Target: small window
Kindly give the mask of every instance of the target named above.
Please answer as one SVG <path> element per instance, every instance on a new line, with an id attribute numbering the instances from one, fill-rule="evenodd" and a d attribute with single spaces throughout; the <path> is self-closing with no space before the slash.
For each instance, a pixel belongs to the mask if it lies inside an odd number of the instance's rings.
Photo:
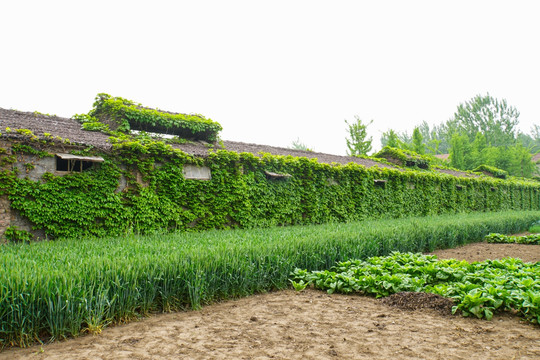
<path id="1" fill-rule="evenodd" d="M 69 154 L 56 154 L 56 171 L 63 172 L 81 172 L 93 168 L 95 163 L 99 163 L 104 161 L 104 159 L 100 157 L 93 157 L 77 156 Z"/>
<path id="2" fill-rule="evenodd" d="M 211 180 L 211 170 L 209 167 L 203 166 L 199 166 L 185 164 L 183 168 L 183 174 L 185 179 L 202 180 Z"/>
<path id="3" fill-rule="evenodd" d="M 286 180 L 292 177 L 292 175 L 288 174 L 281 173 L 277 173 L 266 171 L 264 171 L 265 174 L 267 179 L 282 180 Z"/>

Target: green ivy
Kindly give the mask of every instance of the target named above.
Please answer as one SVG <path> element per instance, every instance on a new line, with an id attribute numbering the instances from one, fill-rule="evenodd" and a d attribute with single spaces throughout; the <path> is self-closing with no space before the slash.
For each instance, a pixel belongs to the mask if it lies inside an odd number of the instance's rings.
<path id="1" fill-rule="evenodd" d="M 33 236 L 32 234 L 27 231 L 23 230 L 21 230 L 16 226 L 9 226 L 5 231 L 4 235 L 8 241 L 17 242 L 28 242 L 32 240 Z"/>
<path id="2" fill-rule="evenodd" d="M 391 163 L 393 159 L 399 166 L 416 167 L 423 169 L 429 169 L 432 160 L 429 156 L 421 155 L 413 151 L 410 151 L 386 146 L 373 156 L 376 158 L 383 158 L 389 160 Z"/>
<path id="3" fill-rule="evenodd" d="M 197 140 L 216 141 L 219 131 L 223 130 L 220 124 L 197 114 L 192 115 L 172 113 L 143 107 L 142 105 L 120 97 L 112 97 L 108 94 L 98 93 L 94 106 L 87 117 L 111 121 L 117 124 L 119 131 L 138 130 L 177 135 L 182 138 Z"/>
<path id="4" fill-rule="evenodd" d="M 19 153 L 21 154 L 34 155 L 40 158 L 47 157 L 51 157 L 55 155 L 46 151 L 38 150 L 28 145 L 19 143 L 14 143 L 12 147 L 12 152 L 15 154 Z"/>
<path id="5" fill-rule="evenodd" d="M 162 230 L 173 231 L 198 230 L 216 228 L 247 228 L 297 224 L 317 224 L 331 222 L 342 222 L 378 218 L 392 218 L 478 211 L 523 210 L 540 210 L 540 183 L 514 178 L 506 180 L 485 177 L 459 178 L 436 172 L 408 169 L 370 168 L 354 163 L 344 165 L 319 163 L 314 159 L 263 154 L 259 157 L 249 153 L 238 153 L 222 150 L 211 152 L 207 158 L 194 157 L 179 150 L 164 142 L 142 134 L 136 137 L 120 134 L 110 138 L 113 148 L 110 154 L 94 153 L 105 158 L 105 162 L 92 170 L 60 176 L 47 173 L 39 182 L 17 177 L 14 171 L 7 170 L 0 173 L 0 193 L 8 195 L 12 207 L 31 222 L 35 229 L 42 229 L 50 238 L 118 235 L 128 233 L 149 233 Z M 184 165 L 208 166 L 211 170 L 211 181 L 184 179 L 183 170 Z M 268 172 L 293 175 L 289 179 L 269 178 Z M 119 188 L 119 180 L 122 175 L 127 181 L 125 188 Z M 96 149 L 87 149 L 84 153 L 89 155 Z"/>
<path id="6" fill-rule="evenodd" d="M 506 179 L 508 175 L 508 172 L 504 170 L 496 168 L 496 167 L 485 165 L 481 165 L 474 169 L 473 168 L 473 172 L 487 173 L 490 174 L 495 177 L 502 179 Z"/>

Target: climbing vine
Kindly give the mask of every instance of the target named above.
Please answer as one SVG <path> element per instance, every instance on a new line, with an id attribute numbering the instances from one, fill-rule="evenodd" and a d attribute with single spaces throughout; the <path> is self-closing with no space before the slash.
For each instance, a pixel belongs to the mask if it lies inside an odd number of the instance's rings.
<path id="1" fill-rule="evenodd" d="M 415 152 L 386 146 L 373 156 L 377 158 L 382 158 L 393 161 L 400 166 L 416 167 L 424 169 L 429 169 L 431 164 L 432 160 L 429 156 L 419 154 Z"/>
<path id="2" fill-rule="evenodd" d="M 90 130 L 104 130 L 105 127 L 100 128 L 99 122 L 105 123 L 110 122 L 115 125 L 115 130 L 121 131 L 138 130 L 176 135 L 182 138 L 198 140 L 203 140 L 212 142 L 217 140 L 217 135 L 222 129 L 220 124 L 199 114 L 185 114 L 171 113 L 154 109 L 150 109 L 132 101 L 119 97 L 112 97 L 107 94 L 101 93 L 98 94 L 94 103 L 94 108 L 86 115 L 76 115 L 77 119 L 82 122 L 84 127 Z"/>
<path id="3" fill-rule="evenodd" d="M 31 222 L 35 229 L 42 229 L 48 237 L 71 237 L 102 236 L 159 231 L 193 230 L 236 227 L 246 228 L 296 224 L 313 224 L 329 222 L 345 222 L 355 220 L 477 211 L 494 211 L 512 209 L 540 209 L 540 183 L 515 179 L 505 180 L 490 178 L 459 178 L 431 171 L 366 167 L 352 162 L 346 165 L 322 164 L 313 159 L 265 154 L 259 157 L 249 153 L 238 153 L 222 150 L 211 152 L 207 158 L 194 157 L 181 151 L 162 141 L 143 134 L 136 136 L 118 134 L 109 138 L 113 146 L 111 153 L 100 154 L 105 160 L 101 165 L 87 171 L 60 176 L 47 172 L 39 182 L 17 175 L 16 171 L 6 170 L 0 174 L 0 192 L 8 196 L 12 207 Z M 186 179 L 182 171 L 185 165 L 206 166 L 211 170 L 211 180 Z M 27 142 L 13 145 L 13 149 L 37 156 L 42 154 L 35 143 Z M 76 153 L 95 154 L 95 148 L 79 149 Z M 286 174 L 280 177 L 269 176 L 269 174 Z"/>

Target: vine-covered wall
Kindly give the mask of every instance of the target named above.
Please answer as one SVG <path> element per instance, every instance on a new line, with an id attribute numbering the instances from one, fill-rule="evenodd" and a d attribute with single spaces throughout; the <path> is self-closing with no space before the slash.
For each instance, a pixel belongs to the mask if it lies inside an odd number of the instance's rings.
<path id="1" fill-rule="evenodd" d="M 131 232 L 146 233 L 165 230 L 169 231 L 237 227 L 263 227 L 277 225 L 324 223 L 334 221 L 341 222 L 374 218 L 479 211 L 494 211 L 510 209 L 540 209 L 540 184 L 526 181 L 486 178 L 460 178 L 435 172 L 419 170 L 370 168 L 351 163 L 346 165 L 324 164 L 304 158 L 265 155 L 260 157 L 247 153 L 237 153 L 219 150 L 204 158 L 193 157 L 160 141 L 111 138 L 114 143 L 112 152 L 97 154 L 104 157 L 104 162 L 87 171 L 56 175 L 54 169 L 35 178 L 32 165 L 56 152 L 53 145 L 41 145 L 30 142 L 21 146 L 5 150 L 2 156 L 3 170 L 0 177 L 0 195 L 8 198 L 12 211 L 50 238 L 118 235 Z M 211 180 L 186 179 L 182 170 L 186 164 L 209 167 L 211 171 Z M 24 155 L 23 168 L 17 158 Z"/>

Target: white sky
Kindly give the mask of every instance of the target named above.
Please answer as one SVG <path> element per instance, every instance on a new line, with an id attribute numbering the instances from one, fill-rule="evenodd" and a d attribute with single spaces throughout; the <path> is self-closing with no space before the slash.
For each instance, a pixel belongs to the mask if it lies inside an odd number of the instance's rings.
<path id="1" fill-rule="evenodd" d="M 355 115 L 366 121 L 375 120 L 368 129 L 378 149 L 381 133 L 391 128 L 400 131 L 411 130 L 425 119 L 430 124 L 439 124 L 452 116 L 459 103 L 488 92 L 495 98 L 505 99 L 520 111 L 520 128 L 527 134 L 532 125 L 540 123 L 540 1 L 456 1 L 319 1 L 315 0 L 181 1 L 48 1 L 0 0 L 0 107 L 54 114 L 67 117 L 90 110 L 96 93 L 102 92 L 131 99 L 146 106 L 177 112 L 202 114 L 220 123 L 224 129 L 220 136 L 224 139 L 287 147 L 298 138 L 316 151 L 345 155 L 346 119 L 353 120 Z"/>

